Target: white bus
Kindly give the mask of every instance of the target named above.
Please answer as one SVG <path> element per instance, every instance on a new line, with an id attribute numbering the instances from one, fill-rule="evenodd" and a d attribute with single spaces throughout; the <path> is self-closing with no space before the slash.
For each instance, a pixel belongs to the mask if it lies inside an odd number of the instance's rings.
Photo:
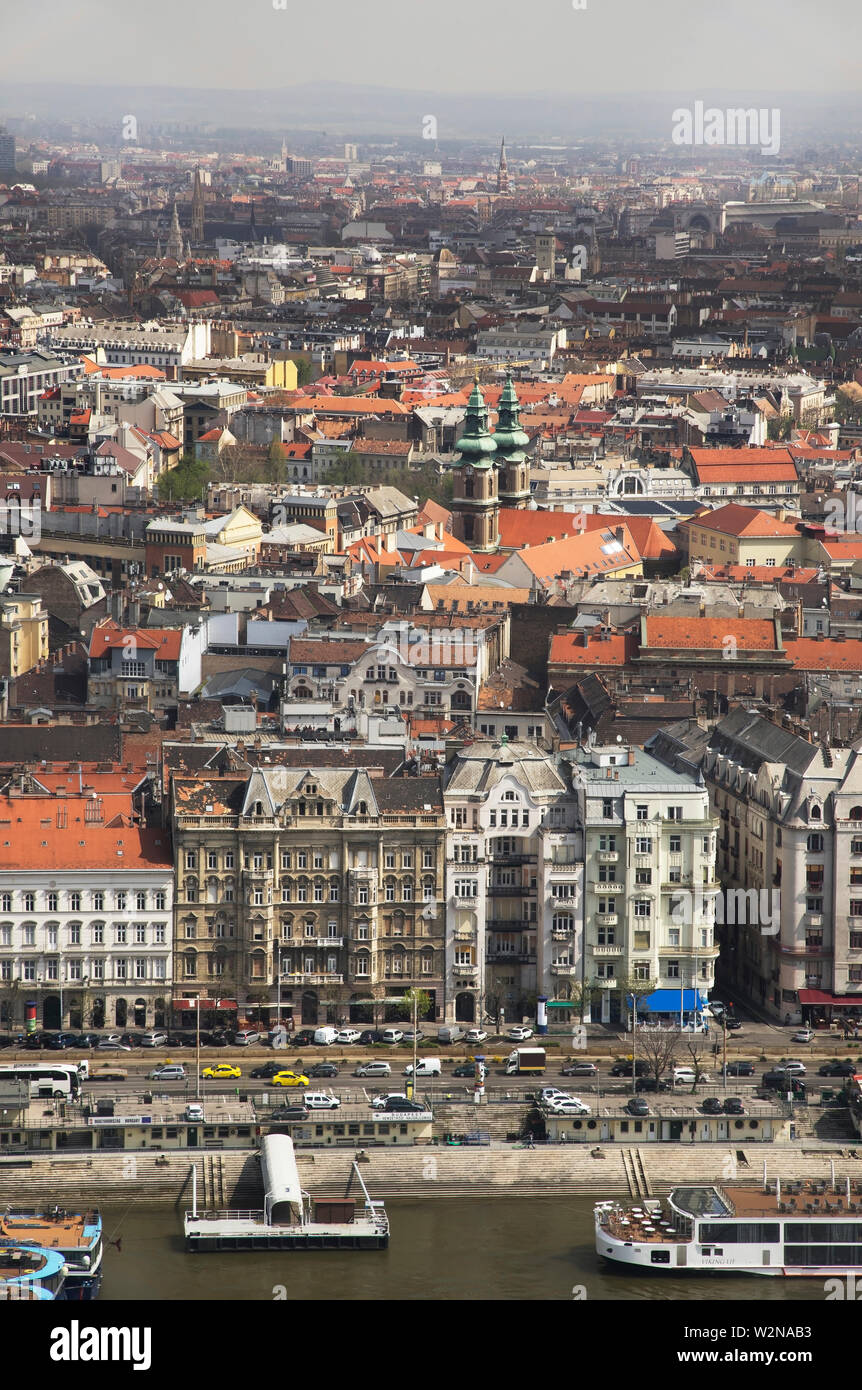
<path id="1" fill-rule="evenodd" d="M 30 1098 L 47 1098 L 70 1099 L 79 1095 L 81 1087 L 81 1072 L 76 1064 L 52 1063 L 16 1064 L 0 1065 L 0 1081 L 9 1078 L 30 1081 Z"/>

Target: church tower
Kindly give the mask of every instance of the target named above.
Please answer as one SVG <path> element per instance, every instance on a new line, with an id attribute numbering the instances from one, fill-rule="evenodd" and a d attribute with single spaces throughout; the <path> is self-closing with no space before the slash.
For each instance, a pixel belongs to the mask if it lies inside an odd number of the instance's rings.
<path id="1" fill-rule="evenodd" d="M 174 202 L 171 225 L 166 247 L 166 256 L 180 262 L 183 255 L 182 234 L 179 221 L 177 204 Z"/>
<path id="2" fill-rule="evenodd" d="M 499 546 L 499 504 L 497 488 L 497 472 L 494 466 L 496 446 L 487 424 L 487 408 L 477 379 L 468 402 L 462 435 L 454 447 L 460 456 L 455 468 L 452 506 L 454 535 L 478 553 L 494 552 Z"/>
<path id="3" fill-rule="evenodd" d="M 505 195 L 509 193 L 509 181 L 507 159 L 505 145 L 505 140 L 503 137 L 502 141 L 498 168 L 496 192 L 500 195 Z"/>
<path id="4" fill-rule="evenodd" d="M 192 203 L 191 224 L 191 235 L 190 239 L 193 245 L 200 246 L 205 240 L 204 218 L 205 209 L 204 204 L 203 186 L 200 177 L 200 171 L 197 167 L 195 171 Z"/>
<path id="5" fill-rule="evenodd" d="M 529 444 L 529 438 L 520 423 L 520 407 L 511 376 L 509 374 L 500 398 L 497 425 L 493 437 L 496 447 L 495 463 L 499 474 L 498 488 L 500 503 L 503 507 L 525 509 L 530 501 L 529 465 L 525 451 Z"/>

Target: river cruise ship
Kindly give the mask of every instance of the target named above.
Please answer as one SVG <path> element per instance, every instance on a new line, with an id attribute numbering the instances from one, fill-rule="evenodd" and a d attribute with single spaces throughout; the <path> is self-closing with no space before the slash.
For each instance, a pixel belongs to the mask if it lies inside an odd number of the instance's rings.
<path id="1" fill-rule="evenodd" d="M 56 1251 L 61 1255 L 67 1270 L 63 1298 L 70 1301 L 83 1301 L 97 1298 L 101 1287 L 103 1238 L 101 1214 L 94 1209 L 78 1213 L 55 1206 L 39 1210 L 8 1207 L 0 1216 L 0 1240 L 6 1244 L 33 1247 Z"/>
<path id="2" fill-rule="evenodd" d="M 0 1301 L 37 1301 L 61 1299 L 65 1298 L 66 1266 L 62 1257 L 58 1252 L 34 1247 L 0 1244 Z"/>
<path id="3" fill-rule="evenodd" d="M 718 1185 L 695 1185 L 674 1187 L 666 1198 L 645 1198 L 637 1206 L 604 1201 L 595 1206 L 596 1251 L 604 1259 L 633 1268 L 675 1271 L 682 1270 L 811 1277 L 862 1272 L 862 1183 L 847 1178 L 825 1182 L 768 1182 L 765 1177 L 762 1185 L 734 1187 L 731 1195 Z"/>

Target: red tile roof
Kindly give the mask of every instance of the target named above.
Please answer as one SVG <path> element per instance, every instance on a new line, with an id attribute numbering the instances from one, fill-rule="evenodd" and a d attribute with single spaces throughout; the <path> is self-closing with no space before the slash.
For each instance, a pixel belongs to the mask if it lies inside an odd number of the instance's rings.
<path id="1" fill-rule="evenodd" d="M 123 628 L 112 621 L 95 627 L 92 632 L 89 653 L 91 659 L 101 658 L 108 651 L 116 648 L 129 650 L 140 649 L 156 651 L 160 660 L 179 661 L 183 629 L 155 629 Z"/>
<path id="2" fill-rule="evenodd" d="M 833 639 L 825 639 L 821 641 L 811 638 L 786 638 L 785 645 L 790 662 L 796 669 L 809 670 L 840 671 L 845 670 L 862 671 L 862 644 L 857 641 L 840 641 Z"/>
<path id="3" fill-rule="evenodd" d="M 682 525 L 690 528 L 698 527 L 727 535 L 753 537 L 796 537 L 800 534 L 798 526 L 781 520 L 767 512 L 757 508 L 735 503 L 729 503 L 708 512 L 702 512 Z"/>
<path id="4" fill-rule="evenodd" d="M 21 871 L 22 847 L 26 845 L 26 862 L 29 870 L 39 872 L 64 869 L 83 870 L 109 870 L 117 875 L 115 882 L 120 885 L 123 870 L 161 869 L 169 873 L 173 860 L 169 830 L 142 828 L 131 823 L 133 809 L 131 795 L 126 798 L 122 816 L 118 818 L 112 807 L 110 825 L 93 823 L 88 817 L 92 815 L 93 802 L 90 795 L 79 797 L 66 794 L 61 800 L 55 797 L 0 798 L 0 818 L 12 821 L 8 827 L 0 827 L 0 871 Z M 57 810 L 63 804 L 65 827 L 57 827 Z"/>
<path id="5" fill-rule="evenodd" d="M 776 651 L 776 635 L 775 624 L 772 620 L 687 617 L 646 616 L 643 620 L 645 639 L 643 644 L 645 648 L 659 648 L 722 651 L 728 639 L 733 638 L 739 651 Z"/>
<path id="6" fill-rule="evenodd" d="M 589 637 L 583 633 L 566 633 L 554 635 L 551 639 L 549 651 L 549 665 L 622 666 L 636 659 L 638 648 L 637 634 L 631 633 L 613 633 L 606 640 L 596 637 Z"/>

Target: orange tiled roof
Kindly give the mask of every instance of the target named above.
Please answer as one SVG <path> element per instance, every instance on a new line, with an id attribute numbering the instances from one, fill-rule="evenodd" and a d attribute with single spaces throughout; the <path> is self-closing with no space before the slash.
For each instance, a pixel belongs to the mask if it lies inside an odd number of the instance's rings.
<path id="1" fill-rule="evenodd" d="M 781 520 L 760 509 L 735 503 L 729 503 L 709 512 L 699 514 L 691 520 L 682 524 L 688 527 L 698 527 L 728 535 L 754 537 L 798 537 L 799 531 L 798 526 Z"/>
<path id="2" fill-rule="evenodd" d="M 687 617 L 646 616 L 643 620 L 645 637 L 644 648 L 711 650 L 721 651 L 728 638 L 736 640 L 738 650 L 745 651 L 763 650 L 774 651 L 776 647 L 775 623 L 771 620 Z"/>
<path id="3" fill-rule="evenodd" d="M 554 635 L 551 639 L 549 651 L 549 664 L 595 666 L 623 666 L 635 659 L 638 651 L 637 636 L 633 633 L 613 633 L 605 640 L 587 636 L 583 633 L 565 633 Z"/>
<path id="4" fill-rule="evenodd" d="M 825 639 L 821 641 L 811 638 L 786 638 L 785 645 L 790 663 L 796 668 L 802 670 L 812 669 L 831 671 L 849 670 L 862 671 L 862 644 L 856 641 L 841 641 L 833 639 Z"/>
<path id="5" fill-rule="evenodd" d="M 123 870 L 159 869 L 169 871 L 173 861 L 170 831 L 144 828 L 130 823 L 133 809 L 131 795 L 125 799 L 124 814 L 109 825 L 92 823 L 86 819 L 94 807 L 90 795 L 79 797 L 66 794 L 60 803 L 55 796 L 0 798 L 0 819 L 10 820 L 11 824 L 4 835 L 0 830 L 0 871 L 21 872 L 22 850 L 26 845 L 26 863 L 29 870 L 39 872 L 69 868 L 77 870 L 110 870 L 117 873 L 117 884 Z M 64 807 L 65 828 L 56 826 L 58 804 Z"/>
<path id="6" fill-rule="evenodd" d="M 175 661 L 179 659 L 182 639 L 182 629 L 154 629 L 124 628 L 111 621 L 96 627 L 92 630 L 89 654 L 91 659 L 101 658 L 109 649 L 121 648 L 133 649 L 131 644 L 140 649 L 157 651 L 159 660 Z"/>

